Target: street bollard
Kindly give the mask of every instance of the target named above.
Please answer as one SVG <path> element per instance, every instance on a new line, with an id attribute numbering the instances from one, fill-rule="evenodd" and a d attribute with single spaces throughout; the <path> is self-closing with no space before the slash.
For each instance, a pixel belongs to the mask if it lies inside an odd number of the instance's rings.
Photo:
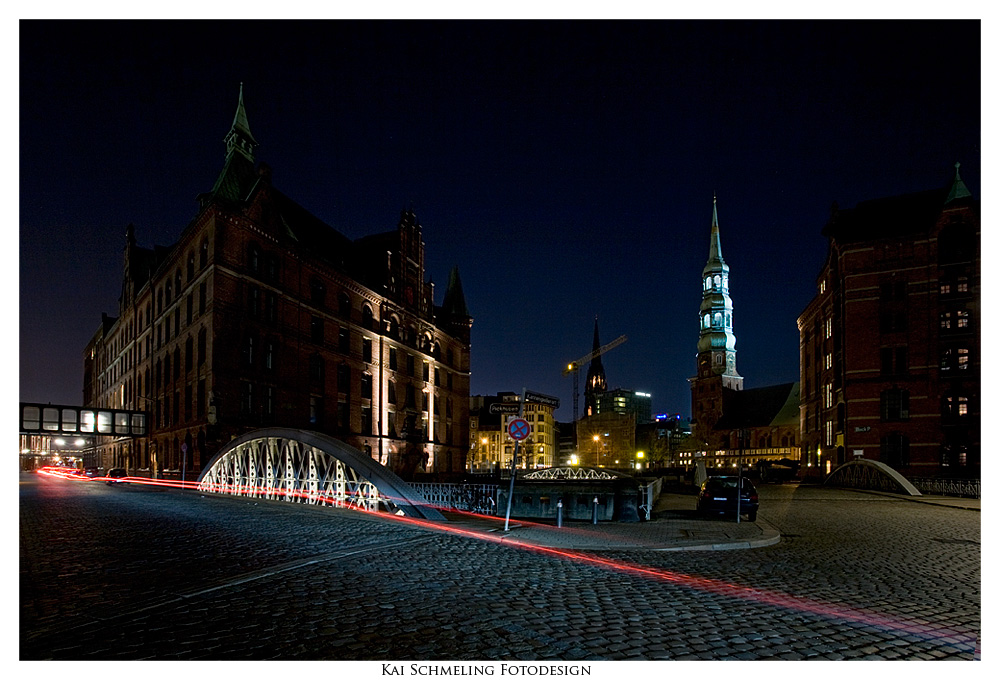
<path id="1" fill-rule="evenodd" d="M 593 512 L 592 523 L 596 525 L 598 522 L 598 508 L 599 500 L 597 496 L 595 496 L 593 502 Z"/>
<path id="2" fill-rule="evenodd" d="M 559 499 L 557 506 L 557 527 L 562 527 L 563 523 L 563 504 L 562 499 Z"/>

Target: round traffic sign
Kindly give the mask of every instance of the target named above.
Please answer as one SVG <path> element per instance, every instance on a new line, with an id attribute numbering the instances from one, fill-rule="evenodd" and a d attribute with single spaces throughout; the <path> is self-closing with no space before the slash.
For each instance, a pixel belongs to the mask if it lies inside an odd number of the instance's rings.
<path id="1" fill-rule="evenodd" d="M 526 439 L 530 433 L 530 425 L 524 418 L 512 418 L 507 425 L 507 432 L 512 439 L 519 441 Z"/>

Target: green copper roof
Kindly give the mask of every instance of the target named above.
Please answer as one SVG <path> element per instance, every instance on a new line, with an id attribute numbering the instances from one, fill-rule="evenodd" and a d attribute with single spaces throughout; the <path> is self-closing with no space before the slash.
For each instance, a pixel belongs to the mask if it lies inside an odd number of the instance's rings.
<path id="1" fill-rule="evenodd" d="M 958 199 L 971 197 L 971 193 L 966 186 L 961 178 L 959 173 L 960 163 L 956 162 L 955 165 L 955 176 L 948 195 L 945 201 L 946 205 L 951 202 Z"/>
<path id="2" fill-rule="evenodd" d="M 724 263 L 721 247 L 721 240 L 718 221 L 716 198 L 713 194 L 713 206 L 711 232 L 709 263 L 715 262 Z"/>

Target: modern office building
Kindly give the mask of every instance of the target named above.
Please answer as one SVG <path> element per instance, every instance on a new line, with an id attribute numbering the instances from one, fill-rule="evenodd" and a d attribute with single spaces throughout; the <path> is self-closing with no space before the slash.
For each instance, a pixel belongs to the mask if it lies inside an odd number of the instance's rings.
<path id="1" fill-rule="evenodd" d="M 631 414 L 635 419 L 637 425 L 652 423 L 652 394 L 619 388 L 593 395 L 594 407 L 595 414 L 614 412 L 626 415 Z"/>
<path id="2" fill-rule="evenodd" d="M 435 288 L 424 268 L 423 230 L 413 211 L 403 210 L 394 229 L 352 241 L 293 201 L 272 183 L 270 168 L 255 159 L 256 140 L 250 131 L 241 88 L 236 114 L 225 140 L 224 166 L 209 191 L 199 196 L 199 211 L 170 247 L 140 248 L 132 225 L 126 230 L 121 294 L 117 318 L 105 317 L 84 353 L 84 404 L 151 412 L 151 435 L 139 440 L 104 439 L 99 443 L 101 464 L 154 474 L 197 473 L 223 444 L 248 431 L 272 425 L 319 431 L 345 441 L 405 477 L 419 472 L 462 473 L 469 444 L 468 422 L 471 319 L 457 270 L 452 270 L 441 304 L 435 304 Z"/>

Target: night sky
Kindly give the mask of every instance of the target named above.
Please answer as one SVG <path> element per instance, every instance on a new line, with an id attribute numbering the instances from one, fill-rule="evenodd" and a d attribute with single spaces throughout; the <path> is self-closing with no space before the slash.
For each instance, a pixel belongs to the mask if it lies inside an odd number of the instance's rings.
<path id="1" fill-rule="evenodd" d="M 708 256 L 713 194 L 717 196 L 723 255 L 730 268 L 738 367 L 748 389 L 798 380 L 797 317 L 811 299 L 827 247 L 821 232 L 834 201 L 846 208 L 864 200 L 940 187 L 950 182 L 957 160 L 968 188 L 980 198 L 980 23 L 939 21 L 691 22 L 684 21 L 494 22 L 21 22 L 20 29 L 20 400 L 74 404 L 81 403 L 83 350 L 105 312 L 116 317 L 126 225 L 134 222 L 140 246 L 171 245 L 196 214 L 195 196 L 210 189 L 224 162 L 223 137 L 231 125 L 242 81 L 249 124 L 279 189 L 351 239 L 395 229 L 400 209 L 412 206 L 423 226 L 427 267 L 441 303 L 450 268 L 459 268 L 473 324 L 472 394 L 531 389 L 561 398 L 558 420 L 572 419 L 572 382 L 561 369 L 591 349 L 595 315 L 603 343 L 625 334 L 629 340 L 603 357 L 609 386 L 652 393 L 654 411 L 690 415 L 689 377 L 694 374 L 701 272 Z"/>

